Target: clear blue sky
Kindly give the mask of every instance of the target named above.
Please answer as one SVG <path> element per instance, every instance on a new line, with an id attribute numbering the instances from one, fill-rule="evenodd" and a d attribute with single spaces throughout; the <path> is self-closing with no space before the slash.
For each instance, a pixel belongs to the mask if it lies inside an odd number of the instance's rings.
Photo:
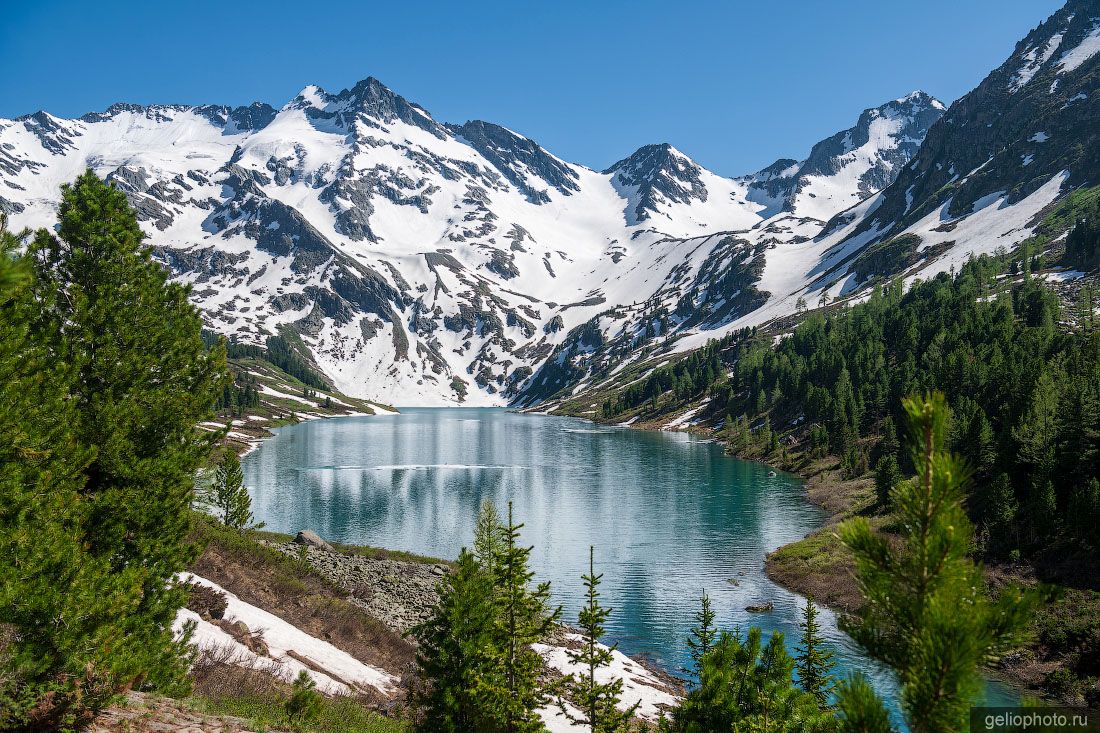
<path id="1" fill-rule="evenodd" d="M 496 2 L 415 0 L 310 0 L 306 2 L 230 0 L 7 0 L 0 25 L 0 117 L 8 118 L 41 109 L 69 118 L 119 102 L 243 104 L 258 100 L 280 107 L 308 83 L 336 91 L 372 75 L 445 122 L 485 119 L 524 133 L 565 159 L 602 169 L 645 143 L 670 142 L 716 172 L 732 176 L 760 168 L 779 157 L 802 157 L 814 141 L 851 125 L 861 110 L 921 87 L 947 103 L 966 92 L 1009 55 L 1016 42 L 1063 3 L 1052 0 L 833 0 L 725 0 Z"/>

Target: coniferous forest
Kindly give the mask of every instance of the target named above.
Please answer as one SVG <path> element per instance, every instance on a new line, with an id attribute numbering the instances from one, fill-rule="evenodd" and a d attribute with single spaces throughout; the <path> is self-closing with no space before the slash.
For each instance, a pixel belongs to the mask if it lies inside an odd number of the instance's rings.
<path id="1" fill-rule="evenodd" d="M 1100 544 L 1100 353 L 1094 292 L 1083 287 L 1076 303 L 1067 306 L 1030 271 L 1030 262 L 1014 277 L 1011 257 L 971 259 L 956 274 L 943 274 L 906 290 L 899 281 L 877 288 L 865 303 L 809 316 L 773 347 L 747 329 L 713 343 L 604 401 L 601 413 L 610 419 L 631 408 L 707 395 L 728 418 L 722 431 L 736 450 L 753 440 L 774 452 L 795 440 L 810 453 L 836 455 L 853 476 L 885 464 L 885 475 L 912 473 L 912 462 L 900 449 L 901 401 L 906 396 L 938 389 L 946 395 L 951 411 L 949 447 L 967 459 L 974 477 L 966 505 L 980 528 L 984 549 L 993 556 L 1028 555 L 1063 539 Z M 1085 219 L 1070 238 L 1086 238 L 1090 225 Z"/>
<path id="2" fill-rule="evenodd" d="M 1100 0 L 1018 2 L 826 4 L 658 3 L 608 12 L 592 3 L 494 7 L 449 3 L 71 3 L 45 1 L 6 6 L 0 92 L 0 733 L 1018 733 L 1049 728 L 984 714 L 1062 707 L 1100 719 Z M 639 38 L 662 52 L 638 56 Z"/>

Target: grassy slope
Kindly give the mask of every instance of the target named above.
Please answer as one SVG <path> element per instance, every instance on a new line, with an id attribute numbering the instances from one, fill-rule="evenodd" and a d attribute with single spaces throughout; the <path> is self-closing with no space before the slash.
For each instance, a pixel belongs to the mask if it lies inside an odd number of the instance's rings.
<path id="1" fill-rule="evenodd" d="M 311 388 L 266 360 L 255 358 L 241 358 L 229 360 L 229 366 L 234 375 L 246 373 L 255 379 L 258 386 L 281 394 L 260 393 L 260 406 L 252 408 L 244 408 L 238 411 L 221 410 L 214 422 L 223 423 L 233 420 L 233 432 L 239 434 L 230 437 L 226 442 L 242 450 L 251 442 L 270 436 L 268 429 L 299 422 L 306 416 L 332 417 L 356 414 L 376 414 L 379 408 L 393 412 L 394 408 L 379 403 L 347 396 L 334 390 L 325 392 Z M 305 397 L 307 390 L 311 390 L 311 397 Z M 326 397 L 330 401 L 326 407 Z"/>
<path id="2" fill-rule="evenodd" d="M 195 513 L 192 540 L 203 550 L 190 569 L 250 602 L 261 607 L 369 664 L 400 671 L 413 664 L 411 645 L 347 600 L 345 593 L 311 568 L 259 542 L 263 539 L 287 539 L 281 534 L 231 531 L 201 514 Z M 243 717 L 259 730 L 288 727 L 282 705 L 289 692 L 289 686 L 262 675 L 218 665 L 196 665 L 195 696 L 188 703 L 201 712 Z M 408 730 L 408 725 L 400 720 L 400 706 L 381 699 L 353 698 L 333 698 L 324 700 L 321 717 L 314 729 L 322 733 L 344 731 L 351 733 L 388 733 Z M 381 552 L 372 548 L 347 548 L 363 554 Z"/>

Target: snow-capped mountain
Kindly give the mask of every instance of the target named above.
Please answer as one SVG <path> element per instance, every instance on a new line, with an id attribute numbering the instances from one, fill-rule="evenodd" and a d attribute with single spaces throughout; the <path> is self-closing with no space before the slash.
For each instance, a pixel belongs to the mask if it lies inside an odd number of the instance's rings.
<path id="1" fill-rule="evenodd" d="M 968 219 L 983 210 L 1004 211 L 1030 199 L 1049 186 L 1054 178 L 1061 177 L 1063 190 L 1094 182 L 1100 174 L 1100 125 L 1096 124 L 1100 116 L 1100 3 L 1095 0 L 1072 0 L 1023 39 L 1006 62 L 987 76 L 978 87 L 955 102 L 940 121 L 929 132 L 920 152 L 884 193 L 873 216 L 866 218 L 855 231 L 857 235 L 874 229 L 895 236 L 909 230 L 920 234 L 919 222 L 936 225 Z M 934 240 L 959 239 L 925 236 L 925 245 Z M 979 244 L 987 251 L 992 238 Z"/>
<path id="2" fill-rule="evenodd" d="M 1012 249 L 1033 235 L 1041 220 L 1072 191 L 1100 183 L 1100 25 L 1100 0 L 1071 0 L 1018 43 L 1012 55 L 973 90 L 954 102 L 930 129 L 916 154 L 881 192 L 834 216 L 817 237 L 772 251 L 758 287 L 771 293 L 767 303 L 737 325 L 762 322 L 792 312 L 799 297 L 812 303 L 820 297 L 856 296 L 883 279 L 902 275 L 909 279 L 947 271 L 974 255 Z"/>
<path id="3" fill-rule="evenodd" d="M 948 109 L 921 91 L 864 111 L 854 126 L 820 141 L 804 159 L 783 159 L 755 174 L 734 178 L 718 176 L 669 145 L 646 145 L 602 172 L 564 161 L 521 134 L 482 120 L 447 125 L 371 77 L 337 94 L 310 85 L 280 109 L 257 103 L 248 107 L 119 105 L 69 121 L 41 112 L 0 123 L 0 204 L 15 226 L 52 226 L 61 185 L 89 166 L 127 193 L 160 259 L 189 284 L 210 328 L 248 342 L 290 329 L 341 391 L 400 405 L 531 402 L 580 383 L 674 340 L 679 351 L 735 328 L 792 313 L 798 302 L 856 292 L 877 277 L 874 252 L 890 234 L 911 227 L 936 184 L 917 177 L 943 161 L 948 129 L 975 128 L 971 101 L 990 81 Z M 1029 98 L 1041 84 L 1074 114 L 1092 102 L 1087 84 L 1095 85 L 1089 12 L 1062 11 L 1025 40 L 1007 65 L 1020 75 L 1005 74 L 1003 94 Z M 1035 153 L 1035 192 L 1054 200 L 1045 187 L 1055 175 Z M 994 138 L 1014 112 L 1002 110 L 983 134 Z M 969 241 L 957 235 L 958 247 L 937 246 L 936 256 L 962 249 Z M 957 171 L 981 150 L 959 151 Z M 1059 32 L 1063 53 L 1046 51 Z M 1044 135 L 1058 134 L 1058 125 L 1044 123 Z"/>
<path id="4" fill-rule="evenodd" d="M 945 109 L 944 105 L 924 92 L 916 91 L 909 95 L 863 112 L 854 126 L 817 143 L 803 162 L 782 159 L 754 175 L 742 179 L 749 183 L 749 199 L 766 206 L 767 215 L 785 210 L 798 216 L 826 220 L 835 214 L 856 204 L 890 184 L 901 169 L 916 153 L 932 125 L 941 117 Z"/>

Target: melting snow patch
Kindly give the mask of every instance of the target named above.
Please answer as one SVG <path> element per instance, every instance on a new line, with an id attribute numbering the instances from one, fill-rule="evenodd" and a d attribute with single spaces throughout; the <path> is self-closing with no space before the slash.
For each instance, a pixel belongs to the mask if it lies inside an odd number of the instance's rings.
<path id="1" fill-rule="evenodd" d="M 616 678 L 623 680 L 620 709 L 626 709 L 636 703 L 640 703 L 636 714 L 645 720 L 654 721 L 658 719 L 663 708 L 676 706 L 679 700 L 660 679 L 640 664 L 619 651 L 614 649 L 612 663 L 596 672 L 597 683 L 604 684 Z M 533 647 L 544 658 L 548 666 L 564 674 L 583 674 L 587 668 L 569 661 L 566 648 L 536 643 Z M 568 638 L 578 642 L 583 638 L 571 633 Z"/>
<path id="2" fill-rule="evenodd" d="M 997 191 L 977 199 L 974 203 L 972 207 L 971 213 L 975 213 L 998 201 L 1004 197 L 1006 191 Z"/>
<path id="3" fill-rule="evenodd" d="M 182 581 L 200 584 L 224 593 L 228 599 L 224 619 L 230 622 L 243 622 L 252 633 L 262 632 L 262 637 L 269 650 L 270 658 L 260 657 L 236 641 L 218 626 L 203 620 L 187 609 L 181 609 L 174 625 L 178 632 L 186 621 L 198 622 L 194 640 L 199 649 L 228 647 L 241 662 L 255 662 L 269 665 L 272 673 L 290 682 L 304 669 L 316 682 L 319 690 L 328 694 L 352 694 L 368 685 L 389 696 L 395 688 L 397 679 L 385 671 L 363 663 L 325 641 L 315 638 L 277 616 L 245 602 L 211 581 L 185 572 L 180 577 Z"/>
<path id="4" fill-rule="evenodd" d="M 1058 63 L 1059 69 L 1059 74 L 1068 73 L 1078 68 L 1094 55 L 1100 52 L 1100 24 L 1097 24 L 1076 47 L 1063 54 Z"/>
<path id="5" fill-rule="evenodd" d="M 1014 93 L 1029 83 L 1042 66 L 1051 58 L 1060 45 L 1064 34 L 1058 33 L 1051 37 L 1040 52 L 1038 47 L 1030 49 L 1024 56 L 1025 62 L 1015 74 L 1009 88 L 1010 93 Z"/>
<path id="6" fill-rule="evenodd" d="M 672 430 L 687 425 L 695 424 L 691 420 L 711 401 L 708 399 L 703 401 L 700 405 L 680 415 L 670 422 L 663 426 L 662 430 Z"/>
<path id="7" fill-rule="evenodd" d="M 1086 100 L 1088 95 L 1084 93 L 1079 93 L 1072 97 L 1062 106 L 1061 111 L 1066 109 L 1076 102 Z"/>
<path id="8" fill-rule="evenodd" d="M 586 726 L 572 722 L 557 705 L 549 705 L 537 710 L 548 733 L 584 733 L 590 729 Z M 581 711 L 569 703 L 565 703 L 566 710 L 575 718 L 579 719 L 583 715 Z"/>
<path id="9" fill-rule="evenodd" d="M 1073 280 L 1081 278 L 1085 276 L 1084 272 L 1073 270 L 1065 270 L 1067 271 L 1052 272 L 1044 274 L 1043 279 L 1052 282 L 1061 282 Z"/>
<path id="10" fill-rule="evenodd" d="M 1041 131 L 1036 133 L 1028 139 L 1030 143 L 1031 142 L 1043 143 L 1050 139 L 1048 133 Z"/>

